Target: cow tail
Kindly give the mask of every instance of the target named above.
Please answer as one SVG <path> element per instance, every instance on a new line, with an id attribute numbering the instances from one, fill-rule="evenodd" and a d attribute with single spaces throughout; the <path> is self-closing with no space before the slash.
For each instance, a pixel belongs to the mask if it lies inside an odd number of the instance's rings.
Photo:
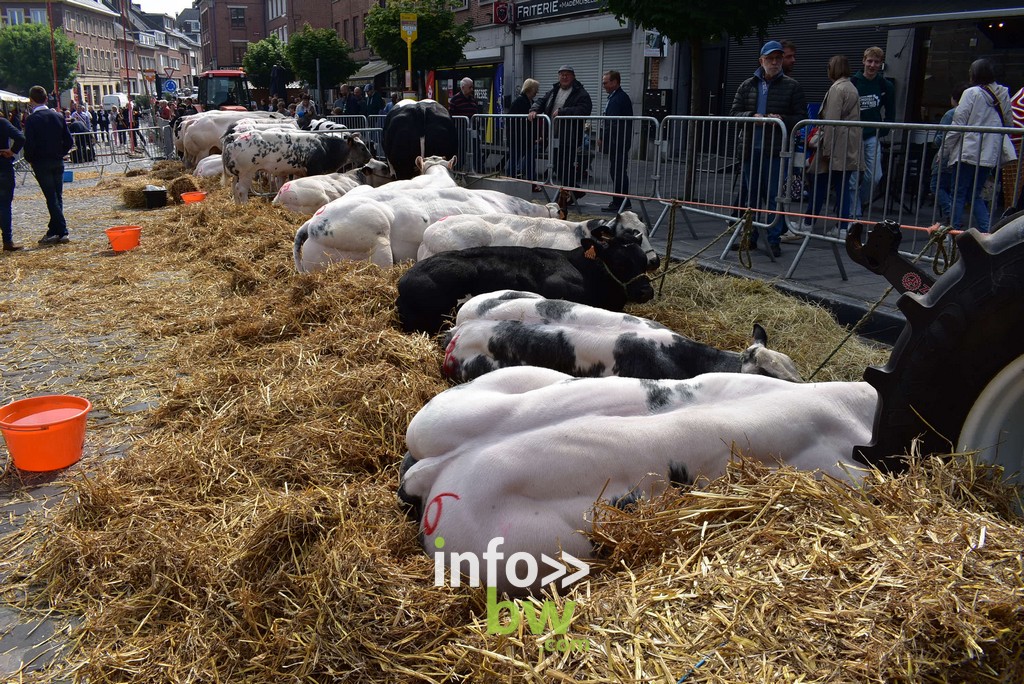
<path id="1" fill-rule="evenodd" d="M 296 233 L 293 248 L 293 256 L 296 269 L 299 272 L 303 272 L 302 263 L 302 250 L 304 243 L 309 239 L 309 234 L 307 226 L 303 224 Z"/>

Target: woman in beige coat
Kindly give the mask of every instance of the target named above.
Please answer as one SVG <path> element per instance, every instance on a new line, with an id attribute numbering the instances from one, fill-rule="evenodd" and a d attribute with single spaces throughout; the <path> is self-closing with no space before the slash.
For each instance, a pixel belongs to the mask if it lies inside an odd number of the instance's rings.
<path id="1" fill-rule="evenodd" d="M 824 125 L 819 127 L 810 171 L 813 175 L 811 194 L 811 214 L 817 214 L 823 208 L 831 186 L 841 218 L 852 218 L 855 198 L 848 188 L 849 176 L 860 169 L 862 161 L 862 128 L 854 126 L 832 126 Z M 833 82 L 825 97 L 819 115 L 821 120 L 860 121 L 860 103 L 857 88 L 850 81 L 851 70 L 848 59 L 840 54 L 829 59 L 828 76 Z M 813 226 L 813 219 L 804 219 L 804 230 L 810 230 Z"/>

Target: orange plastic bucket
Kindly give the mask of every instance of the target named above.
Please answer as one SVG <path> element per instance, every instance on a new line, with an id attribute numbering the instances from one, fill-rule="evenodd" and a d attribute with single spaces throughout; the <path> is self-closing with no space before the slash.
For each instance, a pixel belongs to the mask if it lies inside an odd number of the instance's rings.
<path id="1" fill-rule="evenodd" d="M 207 193 L 202 191 L 195 191 L 193 192 L 186 192 L 181 194 L 182 201 L 186 204 L 200 202 L 204 200 Z"/>
<path id="2" fill-rule="evenodd" d="M 109 241 L 114 252 L 120 252 L 132 250 L 139 245 L 140 240 L 141 226 L 116 226 L 105 230 Z"/>
<path id="3" fill-rule="evenodd" d="M 66 395 L 46 395 L 15 401 L 0 408 L 0 427 L 14 465 L 20 470 L 38 472 L 55 470 L 67 467 L 81 459 L 84 444 L 87 414 L 92 404 L 84 398 Z"/>

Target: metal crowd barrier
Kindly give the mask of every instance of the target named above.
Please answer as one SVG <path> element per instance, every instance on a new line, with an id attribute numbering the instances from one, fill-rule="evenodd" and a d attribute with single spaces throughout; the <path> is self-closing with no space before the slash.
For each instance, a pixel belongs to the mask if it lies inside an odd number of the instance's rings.
<path id="1" fill-rule="evenodd" d="M 941 150 L 935 136 L 952 132 L 989 136 L 1016 133 L 1020 129 L 916 124 L 803 120 L 790 133 L 779 118 L 674 116 L 658 121 L 645 117 L 541 117 L 532 124 L 525 115 L 477 115 L 471 120 L 456 116 L 460 154 L 458 171 L 497 175 L 545 185 L 547 192 L 559 187 L 613 196 L 612 162 L 604 147 L 603 131 L 615 124 L 632 127 L 625 171 L 633 204 L 654 201 L 663 203 L 662 213 L 650 225 L 655 233 L 673 206 L 678 206 L 693 238 L 692 215 L 731 221 L 752 208 L 755 227 L 762 231 L 780 220 L 788 231 L 804 239 L 786 277 L 791 277 L 810 241 L 831 242 L 841 275 L 845 276 L 839 249 L 843 230 L 854 216 L 868 223 L 890 218 L 905 226 L 921 228 L 951 220 L 947 197 L 965 189 L 972 211 L 964 211 L 963 229 L 978 225 L 979 216 L 986 215 L 991 226 L 1009 203 L 998 190 L 1000 169 L 996 168 L 985 184 Z M 860 200 L 860 172 L 833 173 L 837 167 L 809 168 L 813 151 L 805 148 L 805 136 L 815 127 L 827 127 L 835 133 L 845 128 L 878 129 L 878 175 L 863 207 Z M 833 160 L 847 157 L 842 135 L 832 135 L 832 148 L 825 152 Z M 912 231 L 906 254 L 915 256 L 925 232 Z M 741 235 L 738 226 L 719 258 L 728 258 L 730 245 Z M 863 144 L 849 156 L 863 164 Z M 1016 178 L 1021 178 L 1022 159 L 1016 160 Z"/>
<path id="2" fill-rule="evenodd" d="M 821 241 L 839 244 L 845 240 L 845 228 L 855 219 L 868 223 L 891 219 L 910 229 L 902 254 L 915 259 L 928 238 L 922 229 L 935 224 L 951 225 L 955 218 L 953 209 L 958 191 L 965 196 L 965 207 L 955 228 L 959 230 L 974 227 L 987 230 L 996 222 L 1007 202 L 999 191 L 1000 164 L 984 180 L 961 162 L 962 147 L 942 149 L 942 141 L 951 133 L 976 135 L 983 146 L 992 136 L 1002 136 L 1016 132 L 1015 128 L 958 126 L 930 124 L 851 122 L 810 119 L 800 122 L 796 130 L 820 129 L 839 132 L 854 128 L 873 128 L 878 130 L 878 162 L 875 166 L 882 173 L 868 190 L 859 172 L 846 171 L 834 160 L 845 159 L 850 151 L 841 146 L 831 149 L 799 150 L 793 140 L 788 155 L 793 163 L 786 183 L 780 189 L 780 199 L 786 210 L 789 229 L 804 237 L 785 277 L 792 278 L 810 242 Z M 813 156 L 822 154 L 833 161 L 813 166 Z M 850 155 L 864 165 L 863 144 Z M 1016 177 L 1020 178 L 1021 162 L 1019 158 L 1014 162 Z M 841 132 L 832 139 L 848 139 Z M 929 261 L 932 255 L 926 252 L 922 258 Z M 838 269 L 845 276 L 837 254 Z"/>
<path id="3" fill-rule="evenodd" d="M 101 176 L 108 165 L 123 165 L 126 171 L 131 163 L 145 159 L 158 159 L 171 158 L 174 152 L 170 137 L 170 128 L 166 126 L 159 126 L 118 130 L 72 133 L 73 145 L 64 166 L 70 170 L 89 168 L 97 168 Z"/>

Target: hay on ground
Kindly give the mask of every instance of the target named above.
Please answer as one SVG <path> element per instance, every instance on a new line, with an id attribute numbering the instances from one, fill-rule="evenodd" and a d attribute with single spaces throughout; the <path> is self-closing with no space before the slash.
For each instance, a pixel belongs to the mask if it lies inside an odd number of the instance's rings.
<path id="1" fill-rule="evenodd" d="M 196 178 L 190 175 L 180 175 L 172 180 L 167 187 L 169 200 L 174 203 L 182 203 L 181 195 L 186 192 L 192 192 L 200 189 L 196 182 Z"/>
<path id="2" fill-rule="evenodd" d="M 159 407 L 136 416 L 135 442 L 125 458 L 90 465 L 90 477 L 74 478 L 66 504 L 3 541 L 12 552 L 2 562 L 9 599 L 84 616 L 71 652 L 49 674 L 91 681 L 534 681 L 882 681 L 1019 681 L 1024 675 L 1024 584 L 1021 561 L 1024 527 L 1009 509 L 1010 493 L 993 481 L 997 473 L 960 455 L 947 462 L 922 458 L 902 477 L 872 474 L 863 492 L 805 473 L 737 461 L 722 478 L 621 511 L 598 506 L 593 536 L 603 554 L 590 578 L 556 600 L 577 602 L 565 643 L 521 626 L 507 635 L 488 633 L 484 591 L 433 586 L 433 566 L 394 497 L 407 423 L 424 403 L 445 387 L 437 371 L 444 355 L 434 339 L 397 331 L 394 304 L 399 268 L 384 271 L 367 263 L 342 263 L 316 274 L 295 274 L 289 254 L 296 218 L 262 201 L 236 206 L 224 188 L 196 206 L 172 208 L 157 220 L 141 217 L 146 250 L 82 269 L 78 244 L 32 256 L 37 277 L 11 282 L 26 304 L 6 303 L 9 313 L 28 319 L 30 307 L 67 307 L 65 317 L 104 335 L 131 337 L 138 354 L 129 374 L 96 385 L 94 404 L 117 409 L 123 396 L 158 381 Z M 741 350 L 755 317 L 807 374 L 845 333 L 821 310 L 739 280 L 686 269 L 670 275 L 665 299 L 630 309 L 697 339 Z M 859 379 L 862 359 L 884 360 L 884 353 L 853 340 L 827 371 L 838 379 Z M 71 293 L 65 288 L 71 268 L 77 274 Z M 82 376 L 99 373 L 85 362 Z"/>

